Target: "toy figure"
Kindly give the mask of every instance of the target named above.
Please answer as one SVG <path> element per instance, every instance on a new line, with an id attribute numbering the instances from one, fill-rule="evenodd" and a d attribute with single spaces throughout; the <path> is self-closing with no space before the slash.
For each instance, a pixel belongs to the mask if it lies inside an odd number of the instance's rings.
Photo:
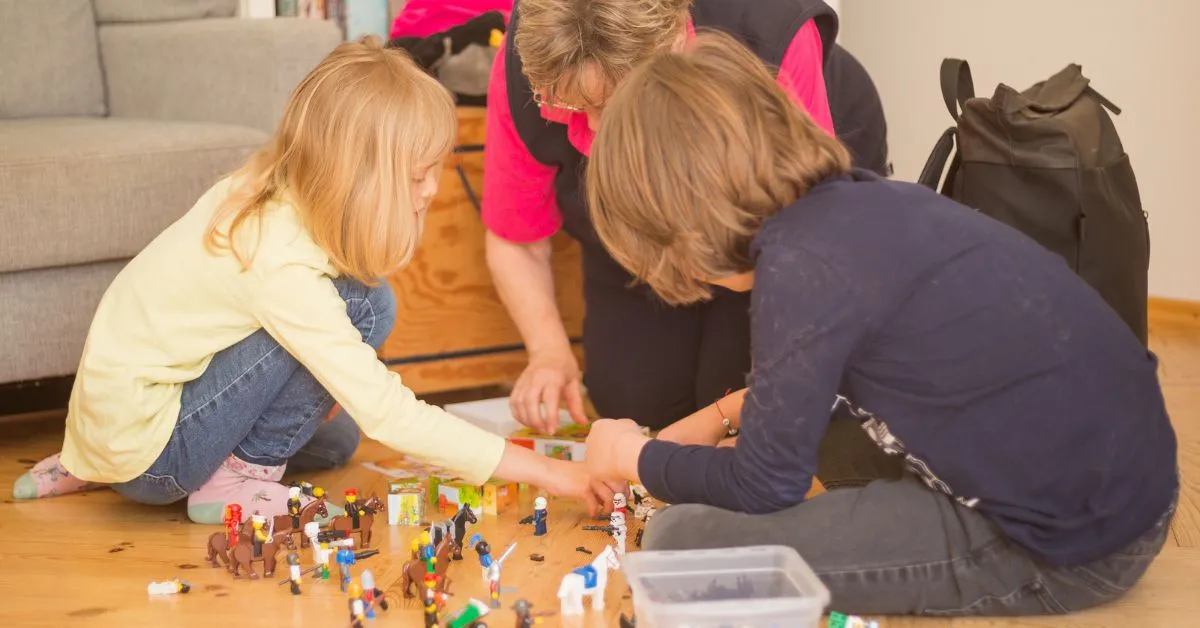
<path id="1" fill-rule="evenodd" d="M 540 496 L 535 499 L 534 506 L 534 513 L 524 519 L 520 520 L 519 524 L 528 524 L 532 523 L 534 526 L 534 536 L 541 536 L 547 534 L 547 500 Z"/>
<path id="2" fill-rule="evenodd" d="M 252 556 L 257 559 L 262 557 L 263 544 L 269 542 L 270 538 L 264 528 L 267 518 L 256 511 L 251 519 L 252 531 L 251 538 L 253 551 Z"/>
<path id="3" fill-rule="evenodd" d="M 635 507 L 633 517 L 639 521 L 646 522 L 653 516 L 655 509 L 651 502 L 648 491 L 641 485 L 636 484 L 631 486 L 631 491 L 633 495 Z"/>
<path id="4" fill-rule="evenodd" d="M 426 575 L 424 581 L 425 585 L 424 598 L 424 615 L 426 628 L 438 628 L 438 599 L 435 589 L 437 576 L 431 573 Z"/>
<path id="5" fill-rule="evenodd" d="M 619 511 L 615 511 L 609 515 L 610 526 L 582 526 L 582 530 L 598 531 L 602 531 L 607 533 L 615 539 L 617 552 L 620 556 L 625 554 L 625 545 L 627 529 L 624 514 Z"/>
<path id="6" fill-rule="evenodd" d="M 366 603 L 366 612 L 368 618 L 372 619 L 376 616 L 373 609 L 376 604 L 384 610 L 388 610 L 388 603 L 384 596 L 384 591 L 376 587 L 373 575 L 370 570 L 363 570 L 360 576 L 360 580 L 363 592 L 363 596 Z"/>
<path id="7" fill-rule="evenodd" d="M 629 516 L 627 500 L 624 493 L 619 492 L 614 494 L 613 501 L 613 512 L 620 512 L 627 517 Z"/>
<path id="8" fill-rule="evenodd" d="M 500 608 L 499 595 L 502 563 L 511 553 L 515 549 L 516 543 L 514 542 L 507 548 L 502 556 L 490 564 L 487 569 L 487 577 L 489 584 L 490 604 L 492 608 Z"/>
<path id="9" fill-rule="evenodd" d="M 627 530 L 625 516 L 622 511 L 614 511 L 610 516 L 610 527 L 612 530 L 610 533 L 614 539 L 618 555 L 623 556 L 626 550 L 626 540 Z"/>
<path id="10" fill-rule="evenodd" d="M 488 606 L 475 599 L 469 599 L 466 607 L 450 617 L 450 621 L 446 624 L 447 628 L 467 628 L 480 627 L 484 625 L 479 621 L 489 613 Z"/>
<path id="11" fill-rule="evenodd" d="M 297 530 L 301 529 L 301 522 L 300 517 L 302 505 L 300 498 L 301 490 L 299 486 L 293 486 L 289 488 L 289 497 L 287 503 L 287 509 L 292 521 L 292 529 Z"/>
<path id="12" fill-rule="evenodd" d="M 226 504 L 224 511 L 224 526 L 226 530 L 227 538 L 227 546 L 231 549 L 236 546 L 241 524 L 243 520 L 242 509 L 239 504 L 233 503 L 231 504 Z"/>
<path id="13" fill-rule="evenodd" d="M 533 614 L 531 610 L 533 605 L 525 599 L 519 599 L 514 604 L 512 608 L 516 616 L 515 628 L 531 628 L 536 624 L 542 623 L 542 617 L 538 617 Z"/>
<path id="14" fill-rule="evenodd" d="M 583 598 L 589 595 L 592 599 L 592 609 L 599 611 L 605 608 L 605 594 L 609 569 L 619 569 L 619 564 L 614 548 L 607 544 L 590 564 L 575 570 L 563 577 L 557 595 L 560 600 L 562 616 L 584 614 Z"/>
<path id="15" fill-rule="evenodd" d="M 319 524 L 314 521 L 306 523 L 303 529 L 303 534 L 308 540 L 313 552 L 313 562 L 318 565 L 322 562 L 321 557 L 321 549 L 319 540 L 320 528 Z"/>
<path id="16" fill-rule="evenodd" d="M 293 551 L 288 553 L 286 559 L 289 565 L 290 582 L 291 582 L 290 588 L 293 595 L 299 595 L 301 592 L 300 586 L 301 582 L 301 576 L 300 559 L 297 553 Z"/>
<path id="17" fill-rule="evenodd" d="M 484 579 L 487 579 L 488 568 L 493 562 L 490 545 L 484 540 L 480 534 L 473 535 L 468 543 L 468 547 L 473 547 L 478 553 Z"/>
<path id="18" fill-rule="evenodd" d="M 360 529 L 361 521 L 361 517 L 364 513 L 357 503 L 357 489 L 347 489 L 344 494 L 345 498 L 345 509 L 347 516 L 349 516 L 352 523 L 352 529 Z"/>
<path id="19" fill-rule="evenodd" d="M 352 626 L 356 628 L 361 628 L 363 620 L 367 615 L 364 602 L 362 598 L 362 589 L 358 582 L 351 582 L 347 588 L 348 602 Z"/>
<path id="20" fill-rule="evenodd" d="M 350 568 L 356 562 L 352 539 L 346 539 L 349 543 L 341 545 L 337 551 L 336 558 L 340 573 L 341 579 L 341 588 L 344 593 L 351 580 Z"/>
<path id="21" fill-rule="evenodd" d="M 151 582 L 148 586 L 148 595 L 173 595 L 178 593 L 187 594 L 190 590 L 190 585 L 178 579 L 160 582 Z"/>

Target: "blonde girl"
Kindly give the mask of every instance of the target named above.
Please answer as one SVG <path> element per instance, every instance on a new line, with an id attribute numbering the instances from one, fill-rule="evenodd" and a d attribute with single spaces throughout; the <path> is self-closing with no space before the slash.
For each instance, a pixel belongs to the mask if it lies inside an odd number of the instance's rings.
<path id="1" fill-rule="evenodd" d="M 205 193 L 190 211 L 160 235 L 123 270 L 103 297 L 91 327 L 70 403 L 63 451 L 18 480 L 14 493 L 27 498 L 58 494 L 102 483 L 135 501 L 161 505 L 187 498 L 189 518 L 200 523 L 218 523 L 228 502 L 267 516 L 285 513 L 289 492 L 278 480 L 302 446 L 343 462 L 357 443 L 357 427 L 345 424 L 321 442 L 310 443 L 336 402 L 367 435 L 397 450 L 449 468 L 476 484 L 493 476 L 540 485 L 553 494 L 581 497 L 593 505 L 612 498 L 603 485 L 593 486 L 580 465 L 539 457 L 420 401 L 378 360 L 376 351 L 394 326 L 396 301 L 384 278 L 411 261 L 420 238 L 423 218 L 456 135 L 456 116 L 450 95 L 401 52 L 382 48 L 377 39 L 340 45 L 296 87 L 275 135 L 240 169 Z"/>

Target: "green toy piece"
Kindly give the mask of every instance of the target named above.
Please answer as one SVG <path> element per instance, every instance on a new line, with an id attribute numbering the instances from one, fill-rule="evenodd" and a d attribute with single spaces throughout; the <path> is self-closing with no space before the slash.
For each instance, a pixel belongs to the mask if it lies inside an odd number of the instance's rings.
<path id="1" fill-rule="evenodd" d="M 446 624 L 447 628 L 468 628 L 473 625 L 480 619 L 484 617 L 489 613 L 489 609 L 488 605 L 473 598 L 468 600 L 468 605 L 463 609 L 449 618 L 450 621 Z"/>

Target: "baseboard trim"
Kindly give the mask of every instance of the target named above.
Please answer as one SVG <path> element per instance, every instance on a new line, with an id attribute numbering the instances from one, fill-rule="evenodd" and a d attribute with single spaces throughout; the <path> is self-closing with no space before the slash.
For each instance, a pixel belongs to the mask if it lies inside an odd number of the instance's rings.
<path id="1" fill-rule="evenodd" d="M 1148 318 L 1152 320 L 1200 326 L 1200 301 L 1194 301 L 1161 297 L 1150 297 L 1148 301 Z"/>

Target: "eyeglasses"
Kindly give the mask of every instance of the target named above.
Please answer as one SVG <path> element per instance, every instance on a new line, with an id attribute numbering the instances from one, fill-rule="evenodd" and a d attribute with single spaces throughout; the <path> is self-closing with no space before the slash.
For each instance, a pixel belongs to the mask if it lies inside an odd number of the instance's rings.
<path id="1" fill-rule="evenodd" d="M 533 92 L 533 102 L 540 108 L 548 107 L 573 112 L 583 113 L 588 111 L 588 108 L 558 103 L 551 104 L 546 102 L 539 92 Z"/>

